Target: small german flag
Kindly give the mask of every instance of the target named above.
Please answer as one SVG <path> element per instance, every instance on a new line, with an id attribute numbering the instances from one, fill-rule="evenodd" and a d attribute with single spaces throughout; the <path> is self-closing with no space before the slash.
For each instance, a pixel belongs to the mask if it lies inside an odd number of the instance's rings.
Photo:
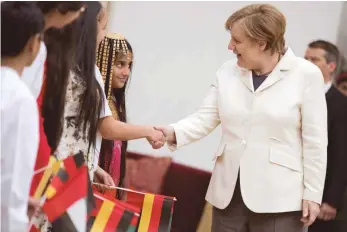
<path id="1" fill-rule="evenodd" d="M 34 196 L 35 199 L 39 199 L 42 197 L 46 190 L 53 175 L 57 174 L 58 171 L 60 167 L 61 161 L 58 161 L 54 156 L 50 156 L 50 158 L 48 166 L 45 170 L 39 183 L 35 191 Z"/>
<path id="2" fill-rule="evenodd" d="M 139 217 L 140 209 L 136 208 L 118 200 L 113 199 L 109 196 L 104 195 L 94 190 L 94 194 L 95 198 L 96 206 L 95 210 L 92 211 L 91 216 L 88 221 L 88 228 L 90 228 L 90 232 L 112 232 L 116 231 L 131 232 L 135 232 L 138 223 Z"/>
<path id="3" fill-rule="evenodd" d="M 52 198 L 55 194 L 57 192 L 69 181 L 78 173 L 78 171 L 81 167 L 85 168 L 84 162 L 84 158 L 83 153 L 78 153 L 78 154 L 71 156 L 68 157 L 62 161 L 62 166 L 64 166 L 59 169 L 55 171 L 56 176 L 52 179 L 50 184 L 45 192 L 45 194 L 48 199 Z M 60 168 L 60 163 L 59 166 Z"/>
<path id="4" fill-rule="evenodd" d="M 44 194 L 49 186 L 52 176 L 56 175 L 59 171 L 61 164 L 61 160 L 57 160 L 53 155 L 51 155 L 49 161 L 49 162 L 43 173 L 39 173 L 41 174 L 41 178 L 39 183 L 37 184 L 36 189 L 34 188 L 31 190 L 34 191 L 33 197 L 36 199 L 41 199 Z M 30 232 L 40 232 L 40 222 L 42 221 L 41 214 L 38 218 L 35 214 L 32 219 L 32 224 L 30 228 L 29 229 Z"/>
<path id="5" fill-rule="evenodd" d="M 139 225 L 138 232 L 167 232 L 171 230 L 171 223 L 173 214 L 174 198 L 164 196 L 160 195 L 149 194 L 145 194 L 140 221 Z"/>
<path id="6" fill-rule="evenodd" d="M 54 231 L 86 231 L 86 224 L 89 213 L 91 212 L 95 205 L 87 167 L 84 162 L 83 153 L 80 153 L 73 156 L 70 156 L 63 161 L 63 167 L 59 170 L 58 174 L 54 176 L 45 194 L 47 198 L 42 208 L 46 214 L 48 219 L 52 224 Z"/>

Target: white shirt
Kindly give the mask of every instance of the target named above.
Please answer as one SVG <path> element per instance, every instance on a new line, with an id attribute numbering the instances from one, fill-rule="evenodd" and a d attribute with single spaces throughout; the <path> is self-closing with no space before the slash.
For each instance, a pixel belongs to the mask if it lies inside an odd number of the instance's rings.
<path id="1" fill-rule="evenodd" d="M 102 97 L 104 98 L 103 102 L 104 104 L 101 110 L 100 115 L 100 119 L 104 118 L 105 117 L 112 116 L 112 113 L 109 107 L 107 99 L 105 93 L 104 88 L 104 84 L 102 78 L 102 76 L 97 66 L 95 66 L 95 74 L 96 78 L 102 89 Z M 98 167 L 98 163 L 100 151 L 101 149 L 102 137 L 100 133 L 99 132 L 97 133 L 96 142 L 95 154 L 94 163 L 95 161 L 94 166 L 96 168 Z"/>
<path id="2" fill-rule="evenodd" d="M 330 80 L 329 82 L 324 84 L 324 89 L 326 94 L 327 93 L 331 87 L 332 86 L 332 82 Z"/>
<path id="3" fill-rule="evenodd" d="M 44 71 L 44 66 L 47 55 L 47 49 L 44 43 L 45 42 L 41 42 L 39 51 L 34 61 L 30 67 L 28 67 L 24 68 L 21 78 L 21 79 L 28 87 L 36 99 L 37 99 L 40 93 L 42 87 Z"/>
<path id="4" fill-rule="evenodd" d="M 0 102 L 1 124 L 1 132 L 0 136 L 1 140 L 0 146 L 1 152 L 1 231 L 12 232 L 22 232 L 27 230 L 28 222 L 27 212 L 29 191 L 32 178 L 38 149 L 39 137 L 39 119 L 36 101 L 28 88 L 20 78 L 15 70 L 7 67 L 1 67 L 1 80 L 0 84 L 1 96 Z"/>

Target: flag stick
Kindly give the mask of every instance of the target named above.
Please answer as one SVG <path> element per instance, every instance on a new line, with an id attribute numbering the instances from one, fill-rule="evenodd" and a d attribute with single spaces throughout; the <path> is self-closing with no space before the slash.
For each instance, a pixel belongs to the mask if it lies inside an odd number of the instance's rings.
<path id="1" fill-rule="evenodd" d="M 129 192 L 140 194 L 144 195 L 147 193 L 142 192 L 129 189 L 120 187 L 113 186 L 109 186 L 102 184 L 94 182 L 93 183 L 93 184 L 102 186 L 106 188 L 112 189 L 116 189 L 123 190 Z M 178 200 L 174 197 L 173 200 L 176 201 Z"/>
<path id="2" fill-rule="evenodd" d="M 39 169 L 38 168 L 35 172 L 34 170 L 33 176 L 34 176 L 40 173 L 45 171 L 47 169 L 51 167 L 51 165 L 48 165 L 43 167 Z"/>

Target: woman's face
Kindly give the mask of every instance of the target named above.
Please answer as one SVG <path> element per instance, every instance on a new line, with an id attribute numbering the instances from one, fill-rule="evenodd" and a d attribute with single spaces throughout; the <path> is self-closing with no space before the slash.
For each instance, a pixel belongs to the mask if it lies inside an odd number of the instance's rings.
<path id="1" fill-rule="evenodd" d="M 232 51 L 237 57 L 237 62 L 240 67 L 250 69 L 257 69 L 259 65 L 259 62 L 262 56 L 263 51 L 266 45 L 262 45 L 250 39 L 246 34 L 240 22 L 235 22 L 231 29 L 231 39 L 227 48 Z"/>
<path id="2" fill-rule="evenodd" d="M 105 37 L 108 20 L 108 16 L 106 11 L 105 8 L 102 8 L 97 17 L 97 31 L 98 29 L 97 37 L 97 48 L 102 41 L 103 41 L 104 37 Z"/>
<path id="3" fill-rule="evenodd" d="M 123 55 L 118 57 L 115 62 L 113 66 L 112 81 L 112 88 L 123 88 L 127 82 L 131 73 L 131 68 L 133 61 L 133 56 L 129 51 L 129 54 L 127 55 Z"/>

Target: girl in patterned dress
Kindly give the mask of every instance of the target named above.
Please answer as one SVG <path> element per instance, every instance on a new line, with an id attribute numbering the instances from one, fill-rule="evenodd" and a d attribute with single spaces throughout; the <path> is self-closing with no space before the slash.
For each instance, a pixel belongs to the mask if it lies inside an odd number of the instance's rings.
<path id="1" fill-rule="evenodd" d="M 44 127 L 48 142 L 54 155 L 60 160 L 83 151 L 88 168 L 91 180 L 97 180 L 108 185 L 114 185 L 113 181 L 109 174 L 98 166 L 98 141 L 100 136 L 110 139 L 128 140 L 142 138 L 147 138 L 154 147 L 163 145 L 164 139 L 162 132 L 156 130 L 151 126 L 140 126 L 127 124 L 116 121 L 111 116 L 102 85 L 98 79 L 100 73 L 96 67 L 96 53 L 98 41 L 103 39 L 103 34 L 106 28 L 107 15 L 100 2 L 86 2 L 86 10 L 78 20 L 60 30 L 52 29 L 46 35 L 45 40 L 48 52 L 47 63 L 47 76 L 44 93 L 42 112 L 44 119 Z M 40 231 L 49 231 L 53 228 L 47 221 L 43 221 Z M 103 21 L 105 25 L 101 25 Z"/>
<path id="2" fill-rule="evenodd" d="M 73 23 L 60 30 L 54 29 L 47 33 L 46 42 L 48 52 L 47 61 L 47 76 L 42 111 L 44 119 L 44 126 L 48 142 L 54 155 L 60 160 L 83 151 L 91 180 L 97 180 L 104 184 L 114 185 L 113 181 L 109 174 L 98 166 L 99 142 L 101 136 L 110 139 L 131 140 L 129 139 L 147 138 L 154 147 L 163 145 L 164 139 L 162 132 L 156 130 L 151 126 L 140 126 L 121 123 L 113 119 L 105 97 L 103 87 L 98 78 L 100 74 L 96 67 L 96 59 L 97 43 L 102 41 L 105 32 L 107 20 L 106 10 L 102 8 L 100 2 L 92 1 L 86 3 L 86 9 L 79 19 Z M 52 227 L 45 221 L 41 231 L 50 231 Z"/>
<path id="3" fill-rule="evenodd" d="M 61 30 L 56 32 L 57 35 L 52 36 L 52 41 L 47 41 L 48 56 L 47 61 L 47 78 L 43 108 L 43 113 L 45 120 L 45 130 L 49 144 L 56 157 L 62 159 L 72 154 L 77 154 L 80 150 L 84 153 L 88 165 L 92 181 L 95 171 L 97 179 L 106 184 L 113 185 L 113 181 L 105 171 L 98 167 L 98 159 L 102 137 L 111 140 L 128 140 L 146 138 L 154 146 L 162 146 L 164 142 L 164 137 L 161 131 L 157 131 L 151 126 L 140 126 L 123 123 L 112 118 L 112 113 L 108 106 L 104 92 L 100 74 L 96 66 L 96 53 L 98 43 L 103 40 L 107 22 L 107 15 L 100 2 L 86 2 L 87 7 L 84 13 L 77 21 Z"/>
<path id="4" fill-rule="evenodd" d="M 99 94 L 103 91 L 95 77 L 96 36 L 98 33 L 98 24 L 97 19 L 102 9 L 100 2 L 86 2 L 87 8 L 83 15 L 73 23 L 60 30 L 53 29 L 47 33 L 46 43 L 48 52 L 47 63 L 47 76 L 42 110 L 44 118 L 44 124 L 45 130 L 49 144 L 55 157 L 59 159 L 63 159 L 81 152 L 83 153 L 88 168 L 90 179 L 93 180 L 96 169 L 94 158 L 94 151 L 99 117 L 103 102 Z M 41 223 L 40 227 L 41 231 L 60 231 L 62 230 L 58 227 L 59 223 L 49 223 L 43 214 L 41 217 Z"/>
<path id="5" fill-rule="evenodd" d="M 93 179 L 95 170 L 94 163 L 94 150 L 100 112 L 102 105 L 102 100 L 99 94 L 102 90 L 95 78 L 95 64 L 96 36 L 98 32 L 97 22 L 97 18 L 101 11 L 102 7 L 100 3 L 91 1 L 92 2 L 86 2 L 87 8 L 83 15 L 73 23 L 60 30 L 51 31 L 55 34 L 47 39 L 48 58 L 47 59 L 47 80 L 45 88 L 45 94 L 43 106 L 43 113 L 45 121 L 45 129 L 48 141 L 54 155 L 59 159 L 64 159 L 68 156 L 83 152 L 89 171 L 91 179 Z"/>

